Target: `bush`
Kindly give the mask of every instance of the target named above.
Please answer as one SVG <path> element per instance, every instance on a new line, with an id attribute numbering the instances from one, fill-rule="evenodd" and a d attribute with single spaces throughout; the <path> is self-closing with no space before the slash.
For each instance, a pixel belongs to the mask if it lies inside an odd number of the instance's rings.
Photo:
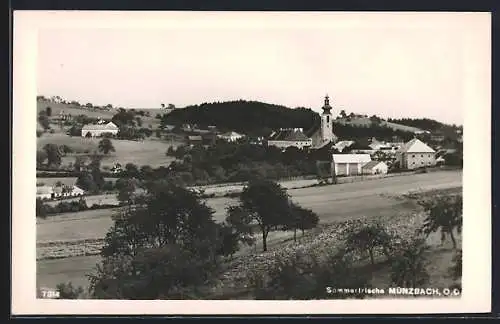
<path id="1" fill-rule="evenodd" d="M 56 286 L 56 288 L 59 292 L 60 296 L 58 299 L 77 299 L 81 298 L 84 292 L 83 288 L 81 286 L 77 287 L 74 287 L 71 282 L 67 282 L 69 283 L 61 283 Z"/>
<path id="2" fill-rule="evenodd" d="M 364 298 L 364 294 L 331 294 L 327 291 L 327 287 L 354 287 L 358 288 L 365 287 L 370 287 L 368 276 L 357 269 L 353 267 L 352 260 L 348 255 L 341 252 L 333 252 L 329 251 L 326 256 L 298 252 L 290 257 L 287 257 L 279 260 L 266 271 L 261 273 L 255 272 L 249 276 L 249 282 L 253 294 L 256 299 L 302 300 L 307 299 L 327 299 Z"/>

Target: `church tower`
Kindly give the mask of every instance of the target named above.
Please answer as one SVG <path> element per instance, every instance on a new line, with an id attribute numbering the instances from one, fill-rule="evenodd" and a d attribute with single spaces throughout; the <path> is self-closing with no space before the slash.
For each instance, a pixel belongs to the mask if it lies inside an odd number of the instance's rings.
<path id="1" fill-rule="evenodd" d="M 324 101 L 324 106 L 322 107 L 323 111 L 321 115 L 321 138 L 322 142 L 333 141 L 333 126 L 331 110 L 332 108 L 329 103 L 329 97 L 327 94 Z"/>

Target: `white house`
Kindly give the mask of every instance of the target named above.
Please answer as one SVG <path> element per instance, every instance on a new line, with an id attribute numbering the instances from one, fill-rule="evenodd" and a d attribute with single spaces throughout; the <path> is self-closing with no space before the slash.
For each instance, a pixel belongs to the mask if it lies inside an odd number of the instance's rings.
<path id="1" fill-rule="evenodd" d="M 89 136 L 94 137 L 99 137 L 105 135 L 103 134 L 108 134 L 117 135 L 119 130 L 118 126 L 112 122 L 110 122 L 106 124 L 91 124 L 85 125 L 82 129 L 81 137 L 87 137 Z"/>
<path id="2" fill-rule="evenodd" d="M 371 175 L 378 174 L 387 174 L 388 170 L 388 166 L 385 162 L 381 161 L 371 161 L 362 166 L 362 173 Z"/>
<path id="3" fill-rule="evenodd" d="M 362 174 L 362 167 L 366 164 L 372 160 L 369 154 L 332 154 L 332 161 L 333 167 L 337 176 L 342 175 L 347 175 L 345 176 L 353 175 L 357 175 Z"/>
<path id="4" fill-rule="evenodd" d="M 244 135 L 243 135 L 233 131 L 229 132 L 218 135 L 218 137 L 225 140 L 229 142 L 233 142 L 238 140 L 244 137 Z"/>
<path id="5" fill-rule="evenodd" d="M 294 128 L 292 129 L 281 129 L 278 131 L 272 133 L 268 140 L 268 146 L 274 146 L 278 147 L 282 149 L 286 149 L 287 147 L 294 146 L 300 149 L 307 147 L 312 147 L 312 139 L 306 136 L 303 132 L 303 128 Z"/>
<path id="6" fill-rule="evenodd" d="M 36 189 L 36 198 L 39 199 L 45 200 L 46 199 L 50 199 L 52 198 L 54 194 L 53 189 L 51 186 L 37 186 Z"/>
<path id="7" fill-rule="evenodd" d="M 435 150 L 430 147 L 419 139 L 415 138 L 403 145 L 396 153 L 396 162 L 398 166 L 402 169 L 416 169 L 420 167 L 425 167 L 432 166 L 436 165 L 436 154 Z"/>
<path id="8" fill-rule="evenodd" d="M 344 149 L 349 147 L 355 143 L 354 141 L 350 140 L 342 140 L 344 141 L 339 141 L 333 145 L 333 148 L 337 149 L 340 152 L 342 152 Z"/>
<path id="9" fill-rule="evenodd" d="M 53 189 L 53 197 L 56 198 L 65 198 L 82 196 L 86 193 L 85 192 L 84 190 L 75 185 L 71 186 L 54 186 Z"/>

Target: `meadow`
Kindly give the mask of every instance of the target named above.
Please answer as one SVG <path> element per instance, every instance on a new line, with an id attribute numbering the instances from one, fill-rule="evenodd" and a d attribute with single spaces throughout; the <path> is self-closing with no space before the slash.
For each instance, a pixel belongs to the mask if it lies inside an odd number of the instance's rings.
<path id="1" fill-rule="evenodd" d="M 305 208 L 309 208 L 318 214 L 323 224 L 369 215 L 375 217 L 382 216 L 404 209 L 411 209 L 415 207 L 412 203 L 405 200 L 397 199 L 402 194 L 414 191 L 454 188 L 462 188 L 461 173 L 454 171 L 445 171 L 426 174 L 421 174 L 336 185 L 288 190 L 292 200 Z M 103 238 L 112 224 L 111 216 L 114 211 L 110 209 L 102 209 L 51 216 L 46 219 L 37 219 L 37 243 L 54 241 L 75 240 L 90 238 Z M 236 198 L 223 197 L 206 199 L 207 204 L 215 211 L 214 220 L 221 222 L 226 218 L 226 207 L 239 203 Z M 114 195 L 108 195 L 99 197 L 104 203 L 113 203 Z"/>
<path id="2" fill-rule="evenodd" d="M 171 146 L 179 146 L 180 142 L 166 141 L 151 138 L 140 141 L 123 140 L 111 139 L 115 152 L 104 155 L 101 163 L 103 167 L 112 167 L 115 163 L 119 163 L 123 166 L 128 163 L 132 163 L 139 166 L 148 165 L 152 167 L 167 166 L 175 159 L 165 155 L 167 149 Z M 61 133 L 46 133 L 37 139 L 37 149 L 42 149 L 46 144 L 67 145 L 75 152 L 67 155 L 62 158 L 62 164 L 66 165 L 74 162 L 77 155 L 87 155 L 98 149 L 98 144 L 101 139 L 97 138 L 72 137 Z"/>

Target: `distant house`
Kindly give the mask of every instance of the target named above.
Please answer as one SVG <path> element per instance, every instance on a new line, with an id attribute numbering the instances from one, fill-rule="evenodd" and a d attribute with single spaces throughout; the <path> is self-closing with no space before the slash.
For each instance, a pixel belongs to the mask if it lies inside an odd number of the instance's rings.
<path id="1" fill-rule="evenodd" d="M 371 161 L 362 166 L 362 173 L 371 175 L 378 174 L 387 174 L 388 170 L 388 166 L 385 162 L 381 161 Z"/>
<path id="2" fill-rule="evenodd" d="M 54 195 L 53 187 L 49 186 L 37 186 L 36 189 L 36 198 L 39 199 L 45 200 L 48 199 L 52 199 Z"/>
<path id="3" fill-rule="evenodd" d="M 312 139 L 306 136 L 303 132 L 303 128 L 293 128 L 289 129 L 281 129 L 272 133 L 268 140 L 268 146 L 275 146 L 284 150 L 289 147 L 293 146 L 301 149 L 312 146 Z"/>
<path id="4" fill-rule="evenodd" d="M 244 137 L 244 135 L 243 135 L 233 131 L 229 132 L 218 135 L 218 137 L 225 140 L 229 142 L 233 142 L 238 140 Z"/>
<path id="5" fill-rule="evenodd" d="M 116 163 L 110 170 L 113 174 L 115 174 L 119 173 L 123 171 L 122 167 L 120 163 Z"/>
<path id="6" fill-rule="evenodd" d="M 190 135 L 188 136 L 187 137 L 188 143 L 191 145 L 203 144 L 203 137 L 200 135 Z"/>
<path id="7" fill-rule="evenodd" d="M 84 190 L 75 185 L 71 186 L 54 186 L 53 189 L 53 198 L 65 198 L 82 196 L 86 193 L 85 192 Z"/>
<path id="8" fill-rule="evenodd" d="M 337 176 L 345 175 L 345 176 L 362 174 L 362 167 L 366 164 L 372 160 L 369 154 L 332 154 L 332 169 L 333 167 Z"/>
<path id="9" fill-rule="evenodd" d="M 396 164 L 402 169 L 415 169 L 421 167 L 432 166 L 436 165 L 436 152 L 430 147 L 419 139 L 415 138 L 403 145 L 396 153 Z"/>
<path id="10" fill-rule="evenodd" d="M 117 135 L 119 130 L 118 126 L 112 122 L 109 122 L 105 124 L 91 124 L 85 125 L 82 129 L 82 137 L 99 137 L 105 135 L 103 134 L 108 134 Z"/>
<path id="11" fill-rule="evenodd" d="M 342 141 L 339 141 L 332 147 L 340 152 L 341 152 L 345 149 L 349 147 L 355 143 L 354 141 L 346 140 Z"/>

